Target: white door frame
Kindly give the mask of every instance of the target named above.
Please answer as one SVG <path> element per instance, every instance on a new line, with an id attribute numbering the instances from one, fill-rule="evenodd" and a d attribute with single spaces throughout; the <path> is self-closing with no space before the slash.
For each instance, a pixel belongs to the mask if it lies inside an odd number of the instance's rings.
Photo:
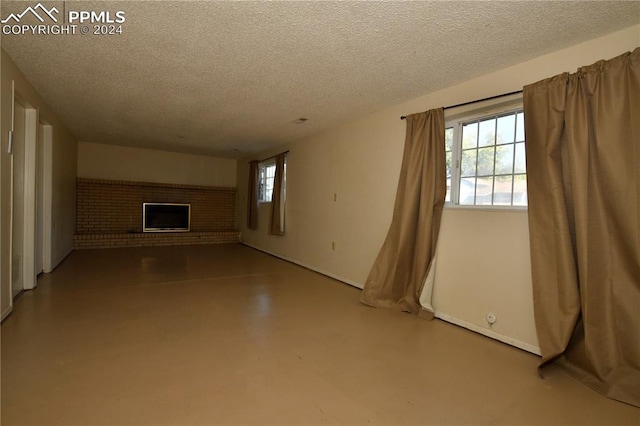
<path id="1" fill-rule="evenodd" d="M 44 250 L 43 239 L 44 214 L 43 209 L 44 204 L 43 199 L 44 175 L 43 171 L 44 143 L 45 124 L 40 121 L 38 123 L 37 136 L 36 159 L 36 218 L 35 237 L 36 241 L 35 248 L 35 274 L 37 276 L 44 271 L 43 262 L 43 254 Z"/>
<path id="2" fill-rule="evenodd" d="M 36 288 L 35 254 L 36 248 L 36 215 L 37 195 L 36 191 L 37 169 L 37 142 L 38 118 L 38 110 L 29 107 L 25 107 L 26 122 L 25 123 L 25 158 L 24 181 L 25 185 L 24 192 L 24 263 L 23 277 L 24 279 L 24 290 Z"/>
<path id="3" fill-rule="evenodd" d="M 42 121 L 43 125 L 43 144 L 42 175 L 41 179 L 43 194 L 43 242 L 43 273 L 50 273 L 52 269 L 52 206 L 53 148 L 53 127 L 45 121 Z"/>
<path id="4" fill-rule="evenodd" d="M 36 230 L 36 178 L 37 162 L 36 163 L 37 152 L 38 110 L 32 108 L 30 104 L 23 99 L 14 89 L 14 93 L 13 106 L 17 102 L 21 104 L 25 109 L 25 130 L 24 153 L 25 157 L 24 172 L 24 189 L 23 194 L 24 215 L 23 238 L 22 269 L 21 274 L 23 282 L 23 289 L 27 290 L 35 288 L 37 284 L 35 270 Z M 11 252 L 13 253 L 13 242 Z"/>
<path id="5" fill-rule="evenodd" d="M 36 208 L 36 224 L 35 257 L 36 277 L 41 273 L 47 273 L 51 272 L 51 193 L 52 185 L 51 181 L 52 171 L 52 135 L 53 131 L 52 126 L 44 121 L 39 120 L 38 125 L 37 139 L 36 176 L 36 195 L 37 199 Z M 38 265 L 38 257 L 40 262 Z"/>
<path id="6" fill-rule="evenodd" d="M 38 162 L 37 161 L 37 149 L 38 131 L 45 133 L 40 136 L 44 146 L 42 151 L 43 155 L 41 181 L 43 185 L 43 247 L 41 247 L 43 255 L 43 272 L 52 272 L 52 193 L 53 159 L 53 127 L 39 118 L 39 110 L 33 108 L 29 102 L 16 91 L 14 81 L 11 82 L 11 116 L 10 129 L 13 133 L 15 129 L 15 105 L 18 101 L 25 109 L 25 138 L 24 191 L 24 225 L 21 230 L 24 239 L 21 267 L 22 285 L 23 289 L 33 289 L 37 284 L 35 266 L 36 234 L 36 202 L 37 198 L 36 183 Z M 11 312 L 13 308 L 13 257 L 14 253 L 13 244 L 13 194 L 14 190 L 13 171 L 11 171 L 10 195 L 9 199 L 10 225 L 8 238 L 9 246 L 8 279 L 9 283 L 8 294 L 9 303 L 0 314 L 0 320 L 4 320 Z M 11 170 L 15 165 L 12 157 L 10 163 Z M 40 128 L 40 122 L 45 125 Z"/>
<path id="7" fill-rule="evenodd" d="M 14 124 L 15 120 L 15 82 L 11 81 L 11 115 L 9 135 L 9 139 L 7 147 L 8 155 L 11 156 L 9 163 L 10 171 L 7 173 L 10 177 L 9 192 L 9 227 L 8 234 L 5 238 L 9 239 L 9 246 L 8 265 L 5 265 L 6 270 L 8 270 L 8 294 L 4 294 L 6 289 L 2 288 L 3 296 L 8 298 L 8 304 L 1 314 L 1 320 L 3 320 L 12 312 L 13 306 L 13 174 L 13 157 L 11 145 L 12 145 L 12 139 L 15 128 Z"/>

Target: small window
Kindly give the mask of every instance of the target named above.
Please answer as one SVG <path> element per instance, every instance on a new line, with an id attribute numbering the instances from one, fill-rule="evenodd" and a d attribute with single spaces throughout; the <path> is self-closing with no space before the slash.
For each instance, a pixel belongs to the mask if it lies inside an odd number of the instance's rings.
<path id="1" fill-rule="evenodd" d="M 274 161 L 267 162 L 261 163 L 258 166 L 258 202 L 271 202 L 272 198 L 273 189 L 275 173 L 276 166 Z"/>
<path id="2" fill-rule="evenodd" d="M 447 172 L 447 189 L 446 202 L 458 205 L 473 206 L 527 206 L 526 170 L 524 129 L 524 114 L 521 108 L 515 110 L 477 117 L 470 116 L 446 125 L 445 133 L 445 144 Z"/>

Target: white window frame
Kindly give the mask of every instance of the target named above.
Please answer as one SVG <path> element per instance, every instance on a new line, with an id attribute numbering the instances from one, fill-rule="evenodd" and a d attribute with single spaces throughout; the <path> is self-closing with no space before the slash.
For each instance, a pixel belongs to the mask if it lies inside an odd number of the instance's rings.
<path id="1" fill-rule="evenodd" d="M 453 208 L 481 210 L 527 210 L 527 206 L 515 205 L 493 205 L 459 204 L 459 197 L 461 181 L 462 128 L 463 124 L 469 122 L 516 112 L 523 111 L 522 94 L 509 100 L 493 101 L 493 103 L 472 109 L 468 108 L 466 110 L 449 113 L 445 112 L 445 130 L 453 127 L 452 163 L 451 178 L 450 201 L 445 202 L 445 208 Z"/>
<path id="2" fill-rule="evenodd" d="M 271 188 L 273 188 L 273 182 L 275 175 L 275 168 L 276 166 L 275 159 L 266 160 L 266 161 L 258 163 L 258 203 L 271 203 L 272 191 L 268 193 L 266 190 L 267 185 L 267 181 L 270 179 L 272 181 Z M 274 176 L 270 178 L 267 175 L 267 169 L 273 166 L 274 172 Z M 264 187 L 265 191 L 260 190 Z M 267 199 L 266 197 L 270 197 Z"/>

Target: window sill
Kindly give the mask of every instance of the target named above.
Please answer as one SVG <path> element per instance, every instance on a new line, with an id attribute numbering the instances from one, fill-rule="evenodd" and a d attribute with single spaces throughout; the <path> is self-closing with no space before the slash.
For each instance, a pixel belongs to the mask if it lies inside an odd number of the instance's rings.
<path id="1" fill-rule="evenodd" d="M 528 206 L 493 206 L 459 205 L 445 203 L 444 208 L 446 210 L 458 210 L 481 211 L 504 212 L 515 212 L 528 213 Z"/>

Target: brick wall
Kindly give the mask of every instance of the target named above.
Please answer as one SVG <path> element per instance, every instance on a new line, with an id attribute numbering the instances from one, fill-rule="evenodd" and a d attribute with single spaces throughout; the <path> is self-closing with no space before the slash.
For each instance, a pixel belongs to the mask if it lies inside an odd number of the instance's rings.
<path id="1" fill-rule="evenodd" d="M 190 185 L 168 184 L 77 178 L 77 213 L 76 234 L 118 234 L 142 231 L 142 203 L 147 202 L 172 203 L 191 203 L 191 232 L 230 231 L 236 230 L 236 188 L 224 187 L 213 187 Z"/>
<path id="2" fill-rule="evenodd" d="M 128 247 L 167 246 L 183 245 L 206 244 L 237 243 L 239 240 L 239 231 L 217 231 L 215 232 L 190 232 L 168 233 L 146 233 L 124 234 L 76 234 L 74 237 L 74 248 L 79 250 L 86 249 L 121 248 Z"/>

